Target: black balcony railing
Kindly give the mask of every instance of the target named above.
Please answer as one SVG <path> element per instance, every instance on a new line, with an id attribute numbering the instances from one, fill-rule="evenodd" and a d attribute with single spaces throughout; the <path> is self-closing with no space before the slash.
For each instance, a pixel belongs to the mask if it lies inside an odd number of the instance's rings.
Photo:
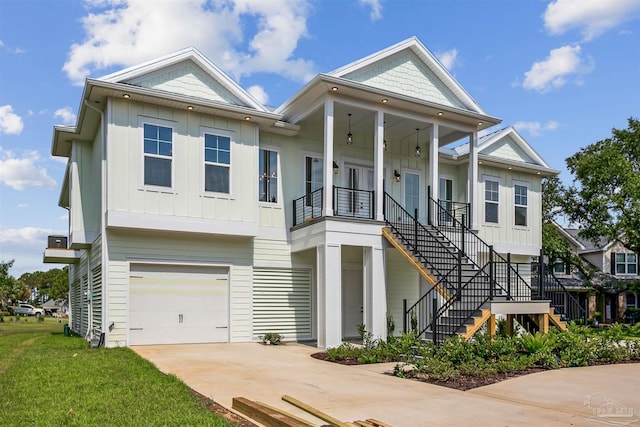
<path id="1" fill-rule="evenodd" d="M 333 200 L 334 216 L 339 217 L 346 217 L 362 219 L 375 219 L 375 191 L 359 190 L 341 187 L 333 187 Z M 323 187 L 293 201 L 293 225 L 296 226 L 305 222 L 321 217 L 324 205 L 323 194 Z"/>
<path id="2" fill-rule="evenodd" d="M 455 225 L 451 220 L 452 218 L 457 220 L 458 223 L 462 224 L 468 228 L 470 228 L 470 204 L 468 203 L 457 202 L 445 200 L 438 200 L 439 211 L 440 213 L 438 219 L 438 226 L 443 227 L 451 227 Z"/>

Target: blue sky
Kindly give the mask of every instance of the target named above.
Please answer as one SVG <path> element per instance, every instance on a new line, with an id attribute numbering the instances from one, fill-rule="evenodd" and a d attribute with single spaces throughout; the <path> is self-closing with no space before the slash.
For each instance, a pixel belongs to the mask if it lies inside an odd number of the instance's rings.
<path id="1" fill-rule="evenodd" d="M 53 268 L 41 262 L 47 234 L 68 234 L 66 210 L 57 206 L 65 162 L 49 155 L 53 124 L 74 124 L 85 77 L 97 77 L 193 45 L 267 105 L 279 106 L 315 74 L 329 71 L 415 35 L 445 64 L 457 80 L 489 114 L 504 119 L 500 127 L 512 124 L 552 167 L 561 170 L 564 183 L 571 181 L 563 160 L 586 145 L 609 136 L 612 128 L 625 128 L 627 117 L 640 117 L 640 0 L 405 1 L 393 0 L 326 1 L 300 0 L 151 1 L 119 0 L 53 1 L 1 0 L 0 11 L 0 260 L 16 259 L 11 274 Z"/>

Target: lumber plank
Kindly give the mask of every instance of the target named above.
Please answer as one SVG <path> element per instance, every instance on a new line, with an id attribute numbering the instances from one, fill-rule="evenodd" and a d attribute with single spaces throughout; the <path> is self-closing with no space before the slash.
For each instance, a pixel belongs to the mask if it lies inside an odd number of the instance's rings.
<path id="1" fill-rule="evenodd" d="M 272 410 L 258 403 L 242 397 L 234 397 L 232 400 L 232 408 L 258 422 L 270 427 L 308 427 L 308 426 L 294 419 L 280 413 Z"/>
<path id="2" fill-rule="evenodd" d="M 365 421 L 367 421 L 373 424 L 377 427 L 394 427 L 392 426 L 376 419 L 370 418 Z"/>
<path id="3" fill-rule="evenodd" d="M 362 427 L 376 427 L 375 425 L 367 421 L 359 420 L 354 422 L 357 426 Z"/>
<path id="4" fill-rule="evenodd" d="M 259 404 L 276 412 L 280 413 L 301 423 L 308 427 L 318 427 L 317 425 L 293 414 L 287 412 L 281 409 L 259 401 L 255 402 Z"/>
<path id="5" fill-rule="evenodd" d="M 349 427 L 347 423 L 341 421 L 323 412 L 288 395 L 283 395 L 281 399 L 297 407 L 330 424 L 331 427 Z"/>

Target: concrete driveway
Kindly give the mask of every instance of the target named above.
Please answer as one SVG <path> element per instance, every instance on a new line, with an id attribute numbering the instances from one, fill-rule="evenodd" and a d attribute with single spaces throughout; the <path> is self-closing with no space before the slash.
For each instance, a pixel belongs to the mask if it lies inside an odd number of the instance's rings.
<path id="1" fill-rule="evenodd" d="M 464 392 L 382 374 L 393 368 L 394 364 L 347 366 L 316 360 L 309 356 L 319 349 L 301 344 L 290 343 L 283 346 L 266 346 L 255 343 L 211 344 L 132 347 L 134 351 L 156 365 L 162 372 L 174 374 L 192 388 L 226 407 L 231 409 L 232 398 L 240 396 L 270 404 L 319 424 L 319 420 L 281 400 L 286 393 L 343 421 L 350 421 L 375 418 L 397 427 L 438 426 L 536 426 L 576 426 L 619 425 L 640 426 L 640 364 L 630 364 L 564 369 L 533 374 Z"/>

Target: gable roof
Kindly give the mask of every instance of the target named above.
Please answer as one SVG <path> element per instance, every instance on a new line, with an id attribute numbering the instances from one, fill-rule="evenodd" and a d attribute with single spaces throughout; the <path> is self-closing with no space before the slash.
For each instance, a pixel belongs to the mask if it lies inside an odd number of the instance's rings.
<path id="1" fill-rule="evenodd" d="M 450 106 L 465 109 L 479 114 L 486 115 L 486 113 L 480 106 L 455 79 L 435 56 L 414 36 L 403 41 L 332 71 L 327 75 L 361 82 L 382 89 L 386 89 L 377 78 L 383 74 L 406 74 L 418 73 L 419 75 L 410 82 L 413 90 L 407 94 L 429 101 L 434 101 L 434 99 L 415 91 L 416 78 L 431 86 L 432 97 L 437 90 L 441 92 L 436 100 L 445 105 L 450 102 Z M 398 76 L 390 75 L 390 79 L 394 80 L 394 89 L 400 93 L 404 92 Z"/>
<path id="2" fill-rule="evenodd" d="M 552 174 L 558 174 L 561 172 L 551 168 L 544 160 L 511 125 L 478 138 L 478 147 L 477 147 L 479 158 L 490 161 L 510 165 L 515 165 L 524 166 Z M 469 154 L 469 142 L 453 148 L 442 147 L 439 151 L 454 156 L 464 156 Z"/>
<path id="3" fill-rule="evenodd" d="M 164 90 L 171 91 L 171 87 L 166 84 L 160 84 L 168 78 L 175 78 L 186 70 L 176 70 L 176 66 L 182 64 L 188 66 L 192 64 L 191 70 L 195 70 L 198 75 L 191 77 L 190 85 L 199 84 L 203 86 L 212 85 L 210 94 L 205 90 L 199 90 L 200 96 L 210 100 L 217 101 L 221 99 L 211 99 L 211 94 L 217 87 L 227 91 L 230 96 L 219 94 L 223 101 L 230 102 L 235 98 L 237 104 L 263 112 L 270 111 L 260 103 L 250 94 L 228 76 L 194 47 L 190 47 L 102 77 L 96 80 L 112 83 L 124 83 L 137 86 L 157 88 Z"/>

